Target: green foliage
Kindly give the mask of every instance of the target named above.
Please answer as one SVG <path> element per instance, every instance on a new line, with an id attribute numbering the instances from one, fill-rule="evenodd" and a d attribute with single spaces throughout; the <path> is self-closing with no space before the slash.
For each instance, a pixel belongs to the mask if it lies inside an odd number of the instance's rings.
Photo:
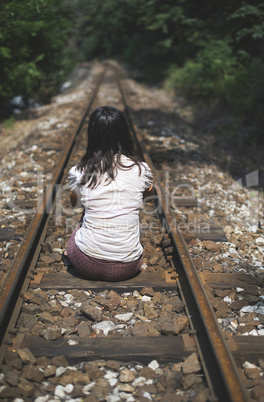
<path id="1" fill-rule="evenodd" d="M 14 116 L 11 116 L 11 117 L 5 120 L 4 127 L 7 131 L 12 131 L 14 126 L 15 120 Z"/>
<path id="2" fill-rule="evenodd" d="M 236 58 L 233 57 L 232 53 L 232 49 L 228 41 L 220 40 L 212 40 L 207 43 L 201 43 L 202 48 L 197 54 L 195 59 L 191 59 L 187 60 L 183 67 L 179 68 L 172 65 L 169 70 L 169 77 L 167 81 L 167 87 L 181 87 L 188 96 L 193 96 L 201 98 L 209 98 L 217 96 L 221 96 L 226 82 L 233 73 L 236 67 Z"/>
<path id="3" fill-rule="evenodd" d="M 41 86 L 52 85 L 57 85 L 62 78 L 68 72 L 72 62 L 64 51 L 71 31 L 74 20 L 74 16 L 73 9 L 69 2 L 58 0 L 22 0 L 18 2 L 14 0 L 10 0 L 0 3 L 0 75 L 1 79 L 0 90 L 0 99 L 1 103 L 14 95 L 18 94 L 27 97 L 35 97 Z"/>

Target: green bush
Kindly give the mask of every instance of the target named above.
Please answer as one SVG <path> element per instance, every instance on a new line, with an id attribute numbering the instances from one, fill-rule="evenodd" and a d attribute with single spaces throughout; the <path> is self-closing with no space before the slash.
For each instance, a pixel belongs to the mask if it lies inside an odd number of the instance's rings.
<path id="1" fill-rule="evenodd" d="M 197 53 L 195 58 L 187 60 L 183 67 L 179 68 L 172 65 L 169 70 L 169 77 L 165 85 L 170 88 L 179 87 L 189 96 L 200 98 L 200 100 L 222 96 L 225 91 L 225 85 L 226 83 L 234 73 L 237 63 L 236 59 L 232 53 L 232 49 L 227 40 L 212 40 L 207 43 L 200 44 L 202 47 Z"/>
<path id="2" fill-rule="evenodd" d="M 2 109 L 7 105 L 9 100 L 12 96 L 19 95 L 26 97 L 36 97 L 39 93 L 42 87 L 47 87 L 48 85 L 58 86 L 74 63 L 74 59 L 70 59 L 69 55 L 65 50 L 68 46 L 68 40 L 71 34 L 74 20 L 74 9 L 70 2 L 64 2 L 61 0 L 22 0 L 18 2 L 13 0 L 0 3 L 0 104 Z"/>

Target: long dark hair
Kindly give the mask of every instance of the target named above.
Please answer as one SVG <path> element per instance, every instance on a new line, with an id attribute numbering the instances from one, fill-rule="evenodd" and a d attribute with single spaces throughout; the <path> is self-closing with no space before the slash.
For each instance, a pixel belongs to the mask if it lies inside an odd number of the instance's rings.
<path id="1" fill-rule="evenodd" d="M 115 178 L 117 168 L 128 169 L 137 164 L 139 168 L 139 174 L 141 174 L 140 162 L 135 156 L 134 146 L 125 117 L 118 109 L 110 106 L 101 106 L 93 111 L 90 117 L 88 127 L 88 141 L 87 150 L 77 167 L 80 170 L 84 173 L 80 185 L 86 184 L 92 188 L 96 187 L 99 183 L 99 177 L 106 173 L 109 183 Z M 131 159 L 132 163 L 128 165 L 124 165 L 121 161 L 121 155 L 125 155 Z"/>

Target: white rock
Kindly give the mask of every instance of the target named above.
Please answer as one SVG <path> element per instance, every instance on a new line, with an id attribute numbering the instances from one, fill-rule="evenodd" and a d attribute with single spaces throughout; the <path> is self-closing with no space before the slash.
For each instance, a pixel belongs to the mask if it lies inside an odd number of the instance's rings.
<path id="1" fill-rule="evenodd" d="M 253 312 L 257 309 L 255 307 L 257 306 L 244 306 L 241 310 L 240 308 L 240 312 L 245 313 L 249 312 Z"/>
<path id="2" fill-rule="evenodd" d="M 122 400 L 126 400 L 127 401 L 131 395 L 132 394 L 128 394 L 125 392 L 120 392 L 119 395 L 120 396 Z"/>
<path id="3" fill-rule="evenodd" d="M 130 319 L 133 315 L 133 313 L 126 313 L 124 314 L 119 314 L 115 315 L 115 319 L 116 318 L 121 321 L 126 322 L 130 320 Z"/>
<path id="4" fill-rule="evenodd" d="M 264 329 L 259 329 L 258 331 L 258 335 L 259 335 L 263 336 L 264 334 Z"/>
<path id="5" fill-rule="evenodd" d="M 53 253 L 57 253 L 62 254 L 62 252 L 63 250 L 59 248 L 53 248 L 53 251 L 52 249 Z"/>
<path id="6" fill-rule="evenodd" d="M 98 323 L 93 325 L 93 329 L 99 330 L 103 332 L 106 336 L 110 330 L 116 329 L 116 325 L 111 321 L 102 321 Z"/>
<path id="7" fill-rule="evenodd" d="M 68 303 L 64 301 L 60 301 L 60 303 L 63 307 L 67 307 L 70 305 Z"/>
<path id="8" fill-rule="evenodd" d="M 140 295 L 140 294 L 136 289 L 133 293 L 134 298 L 135 297 L 139 297 Z"/>
<path id="9" fill-rule="evenodd" d="M 59 377 L 60 376 L 65 372 L 67 368 L 60 366 L 62 367 L 58 367 L 56 370 L 56 377 Z"/>
<path id="10" fill-rule="evenodd" d="M 86 385 L 82 388 L 82 392 L 86 395 L 89 395 L 89 391 L 93 389 L 96 383 L 94 382 L 92 382 Z"/>
<path id="11" fill-rule="evenodd" d="M 259 245 L 264 245 L 264 238 L 263 237 L 259 237 L 254 241 Z"/>
<path id="12" fill-rule="evenodd" d="M 65 398 L 65 388 L 61 385 L 57 385 L 55 389 L 54 395 L 61 399 Z"/>
<path id="13" fill-rule="evenodd" d="M 245 361 L 243 365 L 244 370 L 246 368 L 252 369 L 257 368 L 259 368 L 259 367 L 247 361 Z"/>
<path id="14" fill-rule="evenodd" d="M 65 387 L 66 394 L 67 393 L 71 393 L 73 391 L 74 387 L 74 385 L 72 384 L 67 384 Z"/>
<path id="15" fill-rule="evenodd" d="M 104 376 L 104 378 L 108 379 L 106 380 L 110 379 L 115 378 L 118 376 L 118 373 L 114 372 L 108 370 Z"/>
<path id="16" fill-rule="evenodd" d="M 135 387 L 140 387 L 144 385 L 145 385 L 146 381 L 146 378 L 142 376 L 137 377 L 132 383 L 132 386 Z"/>
<path id="17" fill-rule="evenodd" d="M 150 379 L 146 380 L 146 381 L 145 385 L 149 385 L 153 384 L 153 379 Z"/>
<path id="18" fill-rule="evenodd" d="M 74 298 L 72 294 L 66 294 L 64 298 L 65 298 L 67 303 L 70 304 L 72 304 L 74 302 Z"/>
<path id="19" fill-rule="evenodd" d="M 250 330 L 249 335 L 254 336 L 258 336 L 258 331 L 255 329 L 251 331 Z"/>
<path id="20" fill-rule="evenodd" d="M 159 363 L 155 360 L 151 361 L 148 365 L 148 367 L 152 368 L 154 371 L 159 368 Z"/>
<path id="21" fill-rule="evenodd" d="M 237 293 L 244 291 L 244 289 L 239 287 L 237 287 L 236 290 Z"/>
<path id="22" fill-rule="evenodd" d="M 229 303 L 227 304 L 231 304 L 232 300 L 232 299 L 227 296 L 226 295 L 223 299 L 223 301 Z"/>
<path id="23" fill-rule="evenodd" d="M 69 340 L 68 343 L 70 346 L 76 345 L 79 343 L 77 341 L 73 340 Z"/>
<path id="24" fill-rule="evenodd" d="M 143 397 L 148 398 L 146 399 L 152 400 L 151 396 L 149 392 L 144 392 L 143 395 Z"/>
<path id="25" fill-rule="evenodd" d="M 145 296 L 142 296 L 141 300 L 144 302 L 151 301 L 152 300 L 150 296 L 149 296 L 143 295 Z"/>
<path id="26" fill-rule="evenodd" d="M 117 402 L 121 401 L 121 398 L 117 395 L 109 395 L 106 397 L 106 401 L 109 402 Z"/>
<path id="27" fill-rule="evenodd" d="M 112 388 L 114 386 L 118 383 L 118 379 L 114 378 L 109 378 L 111 379 L 108 379 L 109 384 Z"/>

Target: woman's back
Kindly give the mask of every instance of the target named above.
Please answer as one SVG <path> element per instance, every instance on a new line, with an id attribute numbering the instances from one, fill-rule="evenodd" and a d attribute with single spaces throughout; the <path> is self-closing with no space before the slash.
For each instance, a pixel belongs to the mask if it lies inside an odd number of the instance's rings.
<path id="1" fill-rule="evenodd" d="M 141 163 L 141 173 L 138 165 L 133 165 L 129 170 L 118 168 L 116 171 L 115 178 L 110 183 L 105 175 L 100 177 L 98 185 L 94 188 L 78 185 L 82 177 L 82 173 L 75 167 L 70 170 L 70 186 L 73 191 L 78 191 L 81 197 L 82 204 L 85 208 L 85 212 L 82 226 L 76 235 L 75 240 L 77 245 L 81 251 L 95 258 L 126 262 L 136 260 L 142 253 L 142 247 L 139 241 L 139 212 L 142 205 L 142 195 L 145 189 L 150 187 L 152 180 L 152 175 L 148 166 L 146 163 Z M 122 155 L 121 161 L 125 165 L 130 166 L 132 160 Z"/>

